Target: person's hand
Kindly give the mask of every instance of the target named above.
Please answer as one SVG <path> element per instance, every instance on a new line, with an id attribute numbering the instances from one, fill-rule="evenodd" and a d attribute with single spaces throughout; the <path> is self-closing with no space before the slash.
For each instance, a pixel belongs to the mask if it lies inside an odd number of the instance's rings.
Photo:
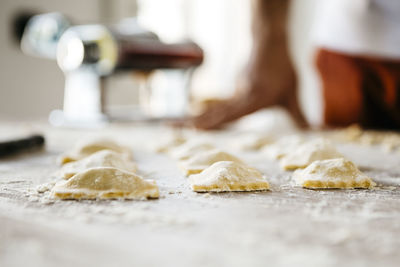
<path id="1" fill-rule="evenodd" d="M 289 54 L 286 29 L 287 23 L 287 13 L 289 0 L 255 0 L 253 27 L 253 35 L 254 43 L 249 63 L 243 78 L 238 86 L 235 94 L 232 98 L 214 103 L 208 106 L 201 115 L 197 116 L 192 119 L 192 123 L 198 128 L 203 129 L 212 129 L 220 127 L 226 123 L 253 112 L 261 108 L 278 105 L 287 109 L 299 126 L 305 126 L 306 122 L 299 107 L 297 99 L 297 79 L 292 62 Z"/>
<path id="2" fill-rule="evenodd" d="M 234 96 L 229 99 L 214 102 L 207 106 L 201 115 L 194 117 L 192 121 L 196 128 L 205 129 L 212 129 L 217 128 L 229 122 L 262 108 L 278 105 L 287 109 L 299 126 L 305 126 L 306 123 L 298 104 L 297 97 L 297 81 L 293 66 L 287 53 L 287 49 L 281 46 L 266 44 L 263 51 L 262 60 L 253 57 L 248 68 L 246 78 L 247 82 L 238 87 Z"/>

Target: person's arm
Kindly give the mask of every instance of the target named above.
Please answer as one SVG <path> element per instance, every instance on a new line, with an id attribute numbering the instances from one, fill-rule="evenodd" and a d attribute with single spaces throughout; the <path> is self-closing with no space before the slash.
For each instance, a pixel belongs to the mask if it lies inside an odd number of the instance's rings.
<path id="1" fill-rule="evenodd" d="M 288 46 L 287 21 L 290 0 L 253 0 L 253 15 L 252 30 L 254 42 L 250 59 L 243 79 L 238 87 L 235 95 L 230 99 L 218 102 L 210 106 L 199 116 L 194 119 L 194 123 L 197 128 L 208 129 L 216 128 L 226 123 L 253 112 L 261 108 L 275 105 L 279 105 L 287 108 L 297 122 L 301 125 L 305 125 L 305 120 L 299 108 L 297 100 L 297 84 L 296 75 L 289 55 Z"/>

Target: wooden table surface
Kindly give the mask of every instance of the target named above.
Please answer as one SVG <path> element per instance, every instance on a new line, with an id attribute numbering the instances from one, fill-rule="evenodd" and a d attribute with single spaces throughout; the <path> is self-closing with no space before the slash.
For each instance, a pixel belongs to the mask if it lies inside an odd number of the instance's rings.
<path id="1" fill-rule="evenodd" d="M 400 156 L 398 152 L 388 153 L 377 147 L 365 147 L 354 144 L 337 144 L 338 150 L 353 161 L 380 185 L 374 190 L 310 190 L 294 187 L 290 181 L 291 173 L 281 171 L 278 164 L 259 152 L 232 152 L 266 174 L 272 186 L 271 191 L 263 192 L 207 194 L 194 194 L 172 159 L 152 151 L 154 144 L 172 132 L 164 126 L 128 125 L 116 125 L 103 129 L 84 130 L 52 128 L 43 123 L 19 123 L 1 122 L 0 138 L 14 137 L 39 130 L 46 135 L 47 146 L 45 151 L 0 160 L 0 266 L 217 266 L 400 266 Z M 89 136 L 106 136 L 131 147 L 141 175 L 145 178 L 155 179 L 160 187 L 161 199 L 149 201 L 54 201 L 45 193 L 37 193 L 37 186 L 54 180 L 53 173 L 59 168 L 55 162 L 58 155 L 72 146 L 77 140 Z M 228 131 L 202 134 L 224 149 L 231 151 L 233 142 L 239 139 L 237 133 Z"/>

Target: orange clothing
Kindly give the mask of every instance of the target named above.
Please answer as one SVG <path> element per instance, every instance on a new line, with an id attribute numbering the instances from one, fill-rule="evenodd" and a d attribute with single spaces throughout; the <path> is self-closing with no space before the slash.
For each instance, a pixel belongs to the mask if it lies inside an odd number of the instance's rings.
<path id="1" fill-rule="evenodd" d="M 400 60 L 391 60 L 348 55 L 325 49 L 319 49 L 316 55 L 316 65 L 321 78 L 323 90 L 324 114 L 324 120 L 325 124 L 333 126 L 346 126 L 354 123 L 358 123 L 365 127 L 371 128 L 400 129 Z"/>

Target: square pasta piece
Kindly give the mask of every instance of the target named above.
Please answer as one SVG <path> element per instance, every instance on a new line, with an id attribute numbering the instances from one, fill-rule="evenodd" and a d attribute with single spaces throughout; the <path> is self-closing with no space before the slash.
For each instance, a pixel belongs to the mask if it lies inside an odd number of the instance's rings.
<path id="1" fill-rule="evenodd" d="M 279 160 L 295 149 L 300 145 L 305 143 L 305 138 L 300 135 L 289 135 L 291 136 L 286 136 L 282 137 L 274 143 L 266 145 L 262 148 L 262 153 L 266 155 L 269 158 L 273 160 Z"/>
<path id="2" fill-rule="evenodd" d="M 167 153 L 174 149 L 174 148 L 178 147 L 187 142 L 186 138 L 179 133 L 175 134 L 173 136 L 166 140 L 161 141 L 161 143 L 158 143 L 154 148 L 155 152 L 160 153 Z"/>
<path id="3" fill-rule="evenodd" d="M 75 161 L 64 164 L 60 170 L 57 175 L 62 177 L 64 179 L 68 179 L 78 173 L 94 167 L 112 167 L 127 171 L 132 173 L 136 172 L 137 168 L 136 164 L 128 159 L 122 154 L 109 150 L 101 150 L 89 156 L 80 160 Z"/>
<path id="4" fill-rule="evenodd" d="M 111 167 L 99 167 L 86 170 L 82 172 L 78 173 L 68 180 L 57 183 L 52 189 L 51 194 L 54 198 L 63 199 L 138 199 L 159 198 L 159 190 L 157 185 L 152 181 L 145 180 L 139 176 L 129 172 L 124 171 Z"/>
<path id="5" fill-rule="evenodd" d="M 339 153 L 331 142 L 325 139 L 316 139 L 300 145 L 282 157 L 280 164 L 282 169 L 287 170 L 294 170 L 307 167 L 308 165 L 317 160 L 322 160 L 340 158 L 344 157 Z"/>
<path id="6" fill-rule="evenodd" d="M 218 192 L 241 191 L 252 191 L 269 190 L 269 184 L 258 170 L 236 162 L 228 161 L 221 161 L 213 164 L 200 173 L 189 177 L 189 181 L 194 192 Z"/>
<path id="7" fill-rule="evenodd" d="M 73 162 L 82 159 L 102 150 L 110 150 L 124 155 L 128 159 L 132 159 L 132 153 L 129 147 L 122 146 L 118 144 L 111 140 L 105 139 L 96 139 L 94 140 L 84 140 L 78 143 L 69 151 L 61 155 L 58 159 L 58 163 L 61 165 L 65 164 L 69 162 Z"/>
<path id="8" fill-rule="evenodd" d="M 232 161 L 237 163 L 244 164 L 241 160 L 234 156 L 228 153 L 216 149 L 213 150 L 205 151 L 195 154 L 191 157 L 186 160 L 180 161 L 179 166 L 183 171 L 186 176 L 199 173 L 213 164 L 220 161 Z"/>
<path id="9" fill-rule="evenodd" d="M 256 133 L 246 133 L 235 137 L 231 145 L 233 147 L 240 151 L 256 151 L 260 150 L 265 146 L 274 142 L 275 138 L 271 135 Z"/>
<path id="10" fill-rule="evenodd" d="M 368 189 L 373 188 L 376 184 L 369 177 L 364 174 L 356 167 L 354 163 L 343 158 L 315 161 L 307 167 L 307 168 L 295 171 L 292 178 L 296 185 L 312 189 L 345 189 L 364 188 Z"/>
<path id="11" fill-rule="evenodd" d="M 215 150 L 216 148 L 211 144 L 204 142 L 196 142 L 192 141 L 194 142 L 188 142 L 176 148 L 170 152 L 171 157 L 177 160 L 183 161 L 188 159 L 194 155 L 205 151 Z"/>

